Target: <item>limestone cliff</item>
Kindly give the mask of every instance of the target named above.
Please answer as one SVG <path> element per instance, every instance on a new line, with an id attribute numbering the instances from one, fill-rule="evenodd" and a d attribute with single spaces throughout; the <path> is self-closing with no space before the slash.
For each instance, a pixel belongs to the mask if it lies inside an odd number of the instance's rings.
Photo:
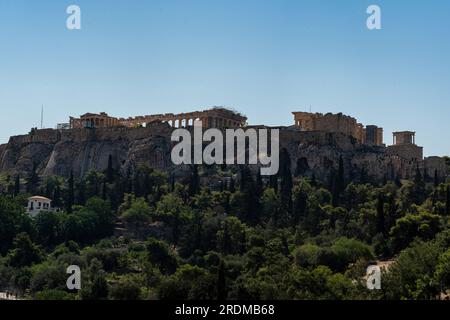
<path id="1" fill-rule="evenodd" d="M 37 130 L 27 135 L 11 137 L 8 144 L 0 146 L 0 172 L 13 175 L 19 173 L 23 176 L 34 169 L 42 176 L 58 175 L 67 177 L 72 170 L 77 178 L 92 170 L 102 171 L 107 168 L 109 155 L 112 156 L 114 167 L 126 172 L 143 163 L 160 170 L 169 170 L 173 169 L 170 157 L 172 142 L 170 141 L 171 133 L 174 129 L 165 123 L 155 122 L 144 128 L 124 128 L 120 127 L 91 129 L 51 130 L 53 129 Z M 401 178 L 409 178 L 414 176 L 417 166 L 432 176 L 436 169 L 441 177 L 447 176 L 447 172 L 444 161 L 440 158 L 435 157 L 415 162 L 388 153 L 384 147 L 371 147 L 358 143 L 353 137 L 340 133 L 329 133 L 321 131 L 300 131 L 294 127 L 280 129 L 280 146 L 287 148 L 291 156 L 292 171 L 304 175 L 315 175 L 317 179 L 325 181 L 336 171 L 341 156 L 343 160 L 346 175 L 349 180 L 359 180 L 363 172 L 374 180 L 392 179 L 397 176 Z"/>
<path id="2" fill-rule="evenodd" d="M 92 169 L 100 171 L 107 168 L 109 155 L 112 156 L 114 166 L 123 170 L 132 169 L 139 163 L 146 163 L 154 168 L 163 170 L 170 165 L 170 133 L 172 129 L 168 125 L 157 124 L 144 128 L 113 128 L 91 129 L 55 130 L 48 129 L 44 130 L 38 130 L 31 134 L 21 136 L 11 137 L 9 143 L 0 147 L 0 171 L 4 172 L 25 174 L 31 171 L 35 165 L 37 171 L 41 176 L 58 175 L 67 177 L 71 171 L 77 176 L 81 176 Z"/>

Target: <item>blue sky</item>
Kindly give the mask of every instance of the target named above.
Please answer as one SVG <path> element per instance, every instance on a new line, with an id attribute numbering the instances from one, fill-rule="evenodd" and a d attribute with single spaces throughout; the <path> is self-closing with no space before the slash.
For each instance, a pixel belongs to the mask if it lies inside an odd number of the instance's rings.
<path id="1" fill-rule="evenodd" d="M 365 124 L 376 124 L 385 128 L 385 142 L 392 143 L 391 132 L 398 130 L 417 130 L 416 142 L 424 146 L 426 155 L 450 155 L 450 83 L 450 0 L 423 1 L 338 0 L 154 0 L 50 0 L 46 1 L 0 0 L 0 142 L 7 142 L 9 136 L 26 133 L 40 122 L 40 105 L 45 105 L 45 127 L 53 127 L 60 122 L 67 122 L 69 115 L 105 111 L 114 116 L 126 116 L 170 112 L 181 112 L 217 106 L 230 106 L 247 115 L 251 124 L 288 125 L 293 123 L 291 112 L 311 109 L 315 112 L 341 112 L 352 115 Z M 66 30 L 66 8 L 71 4 L 80 5 L 82 12 L 82 31 Z M 366 9 L 371 4 L 378 4 L 382 11 L 382 31 L 369 31 L 366 27 Z"/>

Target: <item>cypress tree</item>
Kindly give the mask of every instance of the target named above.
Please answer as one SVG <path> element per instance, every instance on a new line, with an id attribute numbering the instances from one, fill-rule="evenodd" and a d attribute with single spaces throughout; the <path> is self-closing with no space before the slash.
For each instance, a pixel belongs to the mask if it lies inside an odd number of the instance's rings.
<path id="1" fill-rule="evenodd" d="M 446 191 L 446 215 L 450 215 L 450 186 L 447 186 Z"/>
<path id="2" fill-rule="evenodd" d="M 435 169 L 434 174 L 434 184 L 435 188 L 439 186 L 439 182 L 440 183 L 437 169 Z"/>
<path id="3" fill-rule="evenodd" d="M 52 202 L 52 206 L 56 208 L 60 208 L 61 206 L 61 191 L 59 185 L 56 185 L 54 189 Z"/>
<path id="4" fill-rule="evenodd" d="M 31 172 L 29 174 L 27 181 L 26 189 L 28 193 L 32 194 L 35 193 L 37 185 L 39 184 L 39 177 L 36 172 L 37 168 L 37 166 L 34 162 L 33 165 Z"/>
<path id="5" fill-rule="evenodd" d="M 363 184 L 369 183 L 368 182 L 368 176 L 367 171 L 364 165 L 361 169 L 360 176 L 360 183 Z"/>
<path id="6" fill-rule="evenodd" d="M 114 179 L 114 171 L 113 166 L 112 155 L 109 155 L 108 160 L 108 166 L 106 172 L 106 180 L 108 183 L 112 183 Z"/>
<path id="7" fill-rule="evenodd" d="M 335 180 L 332 186 L 333 202 L 333 206 L 338 206 L 340 202 L 340 199 L 341 195 L 345 188 L 344 166 L 344 165 L 342 156 L 339 157 L 338 171 L 336 177 L 335 175 Z"/>
<path id="8" fill-rule="evenodd" d="M 339 161 L 338 172 L 337 179 L 337 183 L 338 191 L 340 192 L 344 191 L 345 187 L 345 183 L 344 168 L 344 164 L 342 156 L 340 156 Z"/>
<path id="9" fill-rule="evenodd" d="M 20 175 L 17 175 L 15 179 L 14 189 L 13 193 L 14 197 L 15 197 L 20 194 L 21 186 L 20 179 Z"/>
<path id="10" fill-rule="evenodd" d="M 263 183 L 261 174 L 260 170 L 257 170 L 256 185 L 256 192 L 259 198 L 262 194 L 263 192 Z"/>
<path id="11" fill-rule="evenodd" d="M 107 199 L 107 185 L 106 181 L 103 181 L 102 188 L 102 199 L 105 200 Z"/>
<path id="12" fill-rule="evenodd" d="M 317 185 L 316 177 L 315 172 L 313 172 L 311 180 L 311 186 L 316 187 Z"/>
<path id="13" fill-rule="evenodd" d="M 395 176 L 395 181 L 394 181 L 396 186 L 400 188 L 401 186 L 402 188 L 402 184 L 398 174 Z"/>
<path id="14" fill-rule="evenodd" d="M 233 193 L 236 191 L 235 188 L 235 183 L 233 177 L 230 178 L 229 190 L 232 194 Z"/>
<path id="15" fill-rule="evenodd" d="M 86 201 L 85 190 L 85 183 L 83 179 L 78 183 L 77 190 L 78 188 L 77 199 L 77 204 L 82 205 L 84 205 Z"/>
<path id="16" fill-rule="evenodd" d="M 73 171 L 71 171 L 70 176 L 68 182 L 68 189 L 66 203 L 66 208 L 68 213 L 71 213 L 72 211 L 72 207 L 74 203 L 74 180 Z"/>
<path id="17" fill-rule="evenodd" d="M 271 175 L 269 178 L 269 186 L 268 184 L 269 188 L 275 189 L 274 190 L 277 194 L 279 190 L 278 181 L 278 175 Z"/>
<path id="18" fill-rule="evenodd" d="M 197 165 L 193 165 L 192 167 L 192 171 L 191 176 L 189 188 L 189 194 L 190 196 L 194 196 L 198 194 L 200 191 L 200 180 L 198 171 L 198 167 Z"/>
<path id="19" fill-rule="evenodd" d="M 415 175 L 412 195 L 412 199 L 410 199 L 412 202 L 418 205 L 422 204 L 426 197 L 425 192 L 425 183 L 423 179 L 422 175 L 418 166 L 417 165 L 416 171 L 416 175 Z"/>
<path id="20" fill-rule="evenodd" d="M 384 208 L 384 198 L 382 194 L 381 193 L 378 195 L 377 206 L 377 232 L 386 235 L 385 217 Z"/>
<path id="21" fill-rule="evenodd" d="M 280 152 L 280 191 L 281 203 L 286 213 L 290 214 L 292 211 L 292 190 L 293 186 L 291 170 L 291 163 L 290 156 L 287 149 L 283 148 Z"/>
<path id="22" fill-rule="evenodd" d="M 136 171 L 133 176 L 132 182 L 133 188 L 133 192 L 136 196 L 137 197 L 141 197 L 142 193 L 140 181 L 140 176 L 138 171 Z"/>
<path id="23" fill-rule="evenodd" d="M 398 206 L 396 202 L 396 199 L 394 195 L 391 195 L 388 199 L 388 212 L 387 216 L 385 220 L 386 231 L 390 230 L 390 229 L 395 223 L 398 217 L 397 216 Z"/>
<path id="24" fill-rule="evenodd" d="M 293 210 L 293 222 L 294 226 L 299 224 L 306 215 L 307 201 L 308 198 L 307 193 L 301 190 L 296 193 L 294 197 Z"/>
<path id="25" fill-rule="evenodd" d="M 217 282 L 217 299 L 218 301 L 222 301 L 226 300 L 227 296 L 226 280 L 225 271 L 225 265 L 223 259 L 221 259 L 218 269 Z"/>

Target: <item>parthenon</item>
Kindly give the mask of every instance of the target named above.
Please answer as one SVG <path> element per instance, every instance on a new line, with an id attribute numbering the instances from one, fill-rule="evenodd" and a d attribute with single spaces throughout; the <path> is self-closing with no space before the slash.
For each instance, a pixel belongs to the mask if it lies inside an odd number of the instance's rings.
<path id="1" fill-rule="evenodd" d="M 169 113 L 165 114 L 158 114 L 124 118 L 117 118 L 109 116 L 107 113 L 102 112 L 98 114 L 90 113 L 86 113 L 78 118 L 70 117 L 70 128 L 99 128 L 120 126 L 129 127 L 140 127 L 156 121 L 165 122 L 173 127 L 180 128 L 192 126 L 194 122 L 200 120 L 204 128 L 217 128 L 221 129 L 242 127 L 246 125 L 247 118 L 239 113 L 222 107 L 216 107 L 208 110 L 176 114 Z"/>

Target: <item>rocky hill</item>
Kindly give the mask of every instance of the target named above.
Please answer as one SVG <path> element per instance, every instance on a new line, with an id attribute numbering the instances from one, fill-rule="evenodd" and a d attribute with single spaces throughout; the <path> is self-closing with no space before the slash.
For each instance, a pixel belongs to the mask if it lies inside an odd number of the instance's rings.
<path id="1" fill-rule="evenodd" d="M 22 177 L 34 169 L 41 176 L 57 175 L 67 177 L 72 171 L 78 178 L 91 170 L 105 170 L 108 164 L 108 157 L 112 156 L 114 167 L 124 172 L 131 171 L 143 162 L 156 169 L 168 171 L 174 169 L 170 157 L 172 144 L 170 137 L 174 129 L 165 123 L 155 122 L 144 128 L 124 128 L 120 127 L 108 128 L 60 130 L 47 129 L 34 131 L 26 135 L 11 137 L 8 143 L 0 146 L 0 173 L 14 175 L 19 173 Z M 414 176 L 417 166 L 432 176 L 436 170 L 441 178 L 447 175 L 445 163 L 441 158 L 434 157 L 415 162 L 387 153 L 385 147 L 372 147 L 359 144 L 353 137 L 338 133 L 330 133 L 319 131 L 302 132 L 293 127 L 285 127 L 280 129 L 280 146 L 286 148 L 291 156 L 292 170 L 298 174 L 313 176 L 324 181 L 337 169 L 341 156 L 343 160 L 345 174 L 349 180 L 359 180 L 363 174 L 375 180 L 392 179 L 396 177 L 407 178 Z"/>

